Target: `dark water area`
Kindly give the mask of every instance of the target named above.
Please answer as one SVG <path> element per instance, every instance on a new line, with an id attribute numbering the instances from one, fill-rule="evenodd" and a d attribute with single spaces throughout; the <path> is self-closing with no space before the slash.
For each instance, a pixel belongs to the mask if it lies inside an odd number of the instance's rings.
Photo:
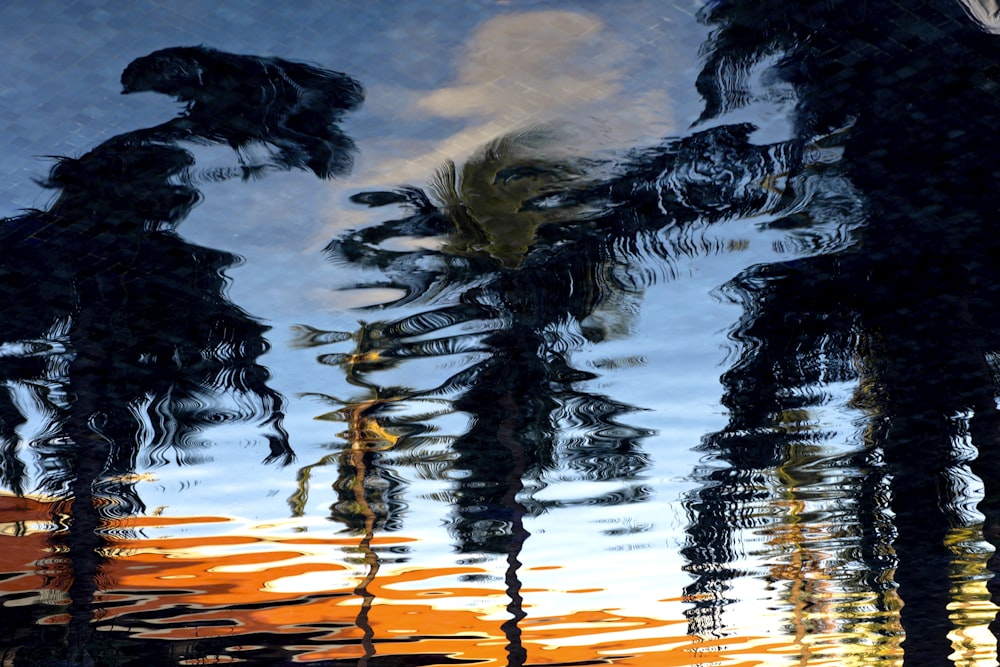
<path id="1" fill-rule="evenodd" d="M 299 7 L 138 3 L 131 17 L 82 1 L 56 16 L 53 3 L 11 2 L 0 13 L 11 48 L 0 84 L 4 217 L 0 224 L 0 661 L 4 666 L 257 665 L 997 665 L 995 547 L 1000 536 L 1000 242 L 995 232 L 1000 9 L 991 0 L 606 3 L 513 1 L 500 3 L 306 3 Z"/>

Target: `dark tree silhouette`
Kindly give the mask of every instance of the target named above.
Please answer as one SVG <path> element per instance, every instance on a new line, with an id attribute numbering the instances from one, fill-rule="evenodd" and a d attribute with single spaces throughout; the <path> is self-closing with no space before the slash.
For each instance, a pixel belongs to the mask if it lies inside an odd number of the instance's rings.
<path id="1" fill-rule="evenodd" d="M 448 457 L 419 471 L 449 481 L 450 529 L 460 553 L 505 555 L 510 621 L 505 626 L 511 664 L 524 664 L 518 624 L 523 617 L 518 572 L 522 547 L 529 537 L 524 518 L 576 503 L 620 505 L 649 501 L 652 493 L 642 479 L 650 458 L 642 443 L 651 433 L 627 423 L 639 408 L 582 388 L 598 374 L 573 366 L 571 353 L 588 344 L 628 336 L 641 294 L 654 280 L 670 278 L 677 259 L 730 250 L 711 235 L 712 224 L 793 209 L 809 223 L 808 210 L 853 202 L 848 186 L 813 205 L 809 193 L 823 186 L 832 170 L 810 158 L 824 151 L 807 140 L 764 146 L 751 144 L 752 125 L 723 125 L 629 153 L 616 162 L 548 157 L 544 130 L 531 130 L 492 140 L 463 165 L 445 164 L 426 189 L 410 187 L 354 195 L 353 202 L 373 207 L 400 207 L 402 216 L 337 237 L 326 248 L 331 260 L 381 271 L 379 286 L 396 287 L 404 296 L 387 306 L 406 304 L 409 315 L 395 321 L 366 323 L 354 336 L 304 328 L 311 346 L 355 341 L 355 351 L 319 357 L 344 368 L 353 384 L 367 390 L 361 398 L 344 400 L 341 418 L 352 423 L 350 450 L 336 460 L 355 462 L 342 468 L 341 497 L 333 516 L 353 527 L 370 524 L 373 516 L 388 526 L 377 510 L 391 510 L 382 480 L 394 478 L 391 467 L 409 459 L 407 448 L 432 436 L 431 416 L 419 408 L 435 401 L 469 416 L 469 429 L 448 439 Z M 387 386 L 379 381 L 380 373 L 412 360 L 471 354 L 456 372 L 428 387 Z M 564 500 L 536 497 L 551 479 L 567 476 L 617 484 L 596 497 Z M 382 243 L 396 237 L 437 237 L 438 244 L 417 250 L 390 251 Z M 359 495 L 361 477 L 374 481 Z M 354 507 L 354 521 L 344 513 Z"/>
<path id="2" fill-rule="evenodd" d="M 364 98 L 362 86 L 348 75 L 284 59 L 231 54 L 202 46 L 164 48 L 134 61 L 122 73 L 123 93 L 153 91 L 172 96 L 188 105 L 181 117 L 142 132 L 143 136 L 225 143 L 238 152 L 253 143 L 269 144 L 278 150 L 275 161 L 278 168 L 308 168 L 322 179 L 346 173 L 351 168 L 354 144 L 338 127 L 344 113 L 360 106 Z M 248 174 L 254 171 L 254 165 L 247 165 Z"/>
<path id="3" fill-rule="evenodd" d="M 735 529 L 753 500 L 745 495 L 758 474 L 784 464 L 788 442 L 810 437 L 781 420 L 822 403 L 824 383 L 850 380 L 858 385 L 853 406 L 866 412 L 865 451 L 856 457 L 859 537 L 869 590 L 899 593 L 907 664 L 944 664 L 952 650 L 948 637 L 952 552 L 947 543 L 949 530 L 969 522 L 963 479 L 973 470 L 987 491 L 978 509 L 985 515 L 984 534 L 994 541 L 998 522 L 996 372 L 998 291 L 996 216 L 997 209 L 996 58 L 997 38 L 972 21 L 959 2 L 929 0 L 902 4 L 891 1 L 743 2 L 729 0 L 707 4 L 701 17 L 714 27 L 698 86 L 706 100 L 706 121 L 751 102 L 756 95 L 747 72 L 762 71 L 761 80 L 792 85 L 797 95 L 795 126 L 803 137 L 844 126 L 842 172 L 857 188 L 865 209 L 851 248 L 814 258 L 751 268 L 732 283 L 747 309 L 733 335 L 746 346 L 743 356 L 724 376 L 730 426 L 705 440 L 715 462 L 704 469 L 704 487 L 690 499 L 693 519 L 687 555 L 698 578 L 689 591 L 700 602 L 691 613 L 695 631 L 708 633 L 724 631 L 718 612 L 725 607 Z"/>
<path id="4" fill-rule="evenodd" d="M 241 423 L 262 431 L 269 450 L 265 460 L 289 463 L 293 456 L 283 424 L 284 398 L 268 386 L 269 372 L 256 361 L 268 348 L 267 327 L 227 299 L 225 270 L 240 259 L 229 252 L 192 245 L 173 231 L 202 197 L 193 184 L 194 158 L 177 141 L 226 142 L 239 151 L 247 141 L 271 142 L 282 150 L 271 168 L 309 168 L 324 178 L 349 167 L 351 144 L 333 123 L 360 102 L 360 87 L 349 77 L 286 61 L 232 55 L 200 47 L 159 52 L 133 62 L 122 77 L 127 90 L 167 91 L 191 102 L 179 119 L 117 136 L 77 158 L 58 158 L 43 185 L 59 191 L 50 207 L 0 221 L 0 297 L 4 310 L 0 336 L 0 480 L 18 494 L 28 491 L 23 453 L 32 452 L 40 463 L 39 489 L 57 499 L 51 586 L 66 590 L 69 608 L 37 604 L 29 615 L 16 615 L 2 605 L 5 653 L 18 665 L 64 665 L 147 664 L 157 650 L 151 643 L 139 658 L 93 631 L 102 604 L 94 597 L 110 583 L 102 580 L 103 552 L 114 543 L 105 530 L 108 521 L 146 510 L 134 487 L 137 459 L 141 449 L 154 462 L 166 464 L 168 452 L 181 462 L 199 462 L 206 429 L 223 422 Z M 17 428 L 26 422 L 17 393 L 38 405 L 46 422 L 42 435 L 25 443 Z M 71 617 L 65 626 L 37 624 L 41 616 L 66 613 Z"/>

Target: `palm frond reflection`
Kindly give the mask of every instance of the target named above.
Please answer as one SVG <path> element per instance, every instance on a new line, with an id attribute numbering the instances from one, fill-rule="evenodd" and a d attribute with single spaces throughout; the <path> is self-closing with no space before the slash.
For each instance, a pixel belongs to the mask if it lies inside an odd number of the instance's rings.
<path id="1" fill-rule="evenodd" d="M 270 373 L 257 359 L 268 351 L 267 327 L 228 299 L 226 271 L 241 260 L 234 254 L 186 242 L 175 230 L 202 198 L 196 183 L 239 175 L 245 178 L 271 170 L 309 169 L 322 178 L 342 173 L 350 166 L 351 141 L 336 126 L 343 113 L 361 103 L 361 87 L 350 77 L 299 63 L 223 53 L 206 47 L 166 49 L 133 61 L 122 75 L 123 93 L 147 90 L 173 94 L 190 104 L 180 116 L 158 126 L 119 134 L 77 158 L 57 158 L 42 185 L 58 192 L 46 210 L 32 210 L 0 222 L 0 294 L 5 308 L 0 334 L 0 481 L 18 495 L 29 492 L 29 468 L 21 456 L 30 455 L 37 463 L 36 492 L 54 501 L 58 526 L 52 531 L 53 575 L 45 587 L 64 591 L 69 604 L 38 623 L 66 626 L 59 642 L 33 642 L 38 663 L 94 664 L 100 650 L 92 621 L 105 611 L 99 593 L 111 585 L 104 575 L 114 551 L 108 545 L 119 521 L 147 510 L 136 488 L 149 474 L 137 472 L 141 455 L 148 467 L 203 462 L 223 429 L 238 426 L 239 437 L 267 446 L 266 461 L 291 462 L 292 452 L 283 423 L 285 399 L 269 385 Z M 201 175 L 183 142 L 228 143 L 238 156 L 249 143 L 269 144 L 277 152 L 260 164 Z"/>
<path id="2" fill-rule="evenodd" d="M 964 115 L 955 110 L 979 105 L 996 71 L 995 36 L 982 31 L 982 16 L 959 3 L 930 1 L 913 3 L 903 16 L 896 3 L 806 2 L 713 2 L 701 9 L 702 20 L 714 26 L 697 86 L 707 100 L 703 120 L 716 119 L 786 86 L 798 100 L 791 119 L 799 136 L 850 125 L 849 132 L 831 132 L 844 149 L 840 169 L 861 207 L 827 206 L 829 216 L 855 219 L 854 244 L 801 258 L 746 268 L 728 286 L 745 310 L 731 334 L 741 351 L 722 379 L 729 424 L 704 438 L 705 461 L 695 473 L 700 485 L 686 500 L 691 517 L 685 554 L 695 578 L 688 591 L 696 601 L 690 614 L 692 632 L 724 634 L 734 625 L 723 617 L 735 608 L 733 591 L 752 573 L 745 565 L 766 550 L 745 553 L 755 539 L 793 540 L 792 553 L 817 558 L 826 588 L 785 583 L 784 600 L 799 606 L 788 622 L 801 623 L 807 616 L 803 602 L 834 629 L 877 644 L 878 655 L 922 663 L 994 664 L 996 608 L 985 602 L 977 578 L 995 581 L 976 552 L 993 551 L 997 520 L 997 373 L 991 362 L 996 350 L 998 287 L 993 161 L 997 148 L 991 113 Z M 804 465 L 803 455 L 818 447 L 827 454 L 818 466 Z M 764 73 L 757 91 L 748 86 L 750 70 Z M 962 66 L 956 70 L 931 54 L 944 52 Z"/>
<path id="3" fill-rule="evenodd" d="M 372 207 L 398 207 L 403 216 L 346 233 L 327 246 L 332 261 L 378 270 L 384 279 L 373 286 L 401 288 L 405 296 L 380 308 L 405 307 L 408 314 L 396 320 L 365 323 L 352 335 L 355 350 L 320 355 L 320 363 L 336 365 L 364 394 L 344 400 L 333 414 L 352 425 L 344 436 L 344 455 L 362 441 L 377 465 L 392 466 L 432 430 L 430 415 L 464 414 L 463 430 L 446 437 L 448 454 L 433 474 L 451 485 L 442 498 L 453 506 L 450 528 L 461 552 L 507 553 L 522 517 L 577 503 L 626 504 L 648 500 L 650 492 L 642 480 L 651 463 L 641 444 L 653 431 L 626 423 L 642 409 L 594 391 L 600 374 L 575 366 L 574 353 L 600 342 L 629 338 L 635 328 L 644 291 L 657 282 L 678 276 L 677 263 L 686 258 L 742 251 L 746 242 L 726 236 L 728 222 L 750 220 L 785 240 L 783 250 L 802 255 L 821 252 L 831 244 L 849 244 L 852 218 L 837 212 L 858 207 L 857 196 L 839 177 L 831 150 L 813 142 L 758 146 L 749 142 L 752 125 L 718 127 L 616 159 L 573 158 L 558 143 L 559 132 L 536 128 L 493 140 L 460 166 L 448 162 L 432 179 L 427 191 L 413 186 L 354 195 L 354 202 Z M 551 484 L 567 477 L 589 481 L 599 494 L 562 499 L 546 491 Z M 328 334 L 302 327 L 311 345 L 344 343 L 348 333 Z M 423 238 L 433 241 L 400 251 L 395 240 Z M 816 181 L 836 182 L 839 189 L 822 189 Z"/>

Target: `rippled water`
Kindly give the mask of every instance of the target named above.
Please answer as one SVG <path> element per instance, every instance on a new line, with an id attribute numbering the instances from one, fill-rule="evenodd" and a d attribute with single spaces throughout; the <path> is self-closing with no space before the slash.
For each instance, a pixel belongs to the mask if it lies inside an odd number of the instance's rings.
<path id="1" fill-rule="evenodd" d="M 992 561 L 997 532 L 998 255 L 995 237 L 996 8 L 985 0 L 910 2 L 577 2 L 305 3 L 276 8 L 257 3 L 134 3 L 128 14 L 93 3 L 10 2 L 0 9 L 7 48 L 0 83 L 3 225 L 0 229 L 0 483 L 0 642 L 3 665 L 718 665 L 997 665 Z"/>

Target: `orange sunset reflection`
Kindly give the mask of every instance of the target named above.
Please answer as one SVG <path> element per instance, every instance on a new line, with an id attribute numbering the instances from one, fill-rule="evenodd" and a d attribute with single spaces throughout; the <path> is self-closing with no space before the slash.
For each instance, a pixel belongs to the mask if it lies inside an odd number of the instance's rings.
<path id="1" fill-rule="evenodd" d="M 294 654 L 296 662 L 365 661 L 374 656 L 420 656 L 421 664 L 511 665 L 511 640 L 515 640 L 531 665 L 609 664 L 631 667 L 864 664 L 876 654 L 892 663 L 892 654 L 899 658 L 899 639 L 862 645 L 839 632 L 834 619 L 803 629 L 800 604 L 791 613 L 801 615 L 796 630 L 765 636 L 697 637 L 687 634 L 683 598 L 662 598 L 659 608 L 630 609 L 625 597 L 620 608 L 595 608 L 592 594 L 602 592 L 598 581 L 593 588 L 559 590 L 559 565 L 522 566 L 521 573 L 553 584 L 520 588 L 524 615 L 511 633 L 510 597 L 495 562 L 454 561 L 419 568 L 403 562 L 382 562 L 374 576 L 357 537 L 274 534 L 273 526 L 246 527 L 229 518 L 142 516 L 105 522 L 106 539 L 94 607 L 96 628 L 147 640 L 184 643 L 214 638 L 229 642 L 228 654 L 215 662 L 239 661 L 241 652 L 253 650 L 256 636 L 268 635 Z M 65 598 L 71 570 L 50 543 L 57 531 L 52 512 L 57 505 L 43 500 L 2 496 L 0 500 L 0 547 L 6 558 L 0 592 L 8 605 L 37 601 L 56 606 Z M 373 536 L 368 547 L 374 554 L 419 545 L 417 537 Z M 56 612 L 39 622 L 59 625 L 68 620 Z M 198 536 L 177 536 L 186 530 Z"/>

